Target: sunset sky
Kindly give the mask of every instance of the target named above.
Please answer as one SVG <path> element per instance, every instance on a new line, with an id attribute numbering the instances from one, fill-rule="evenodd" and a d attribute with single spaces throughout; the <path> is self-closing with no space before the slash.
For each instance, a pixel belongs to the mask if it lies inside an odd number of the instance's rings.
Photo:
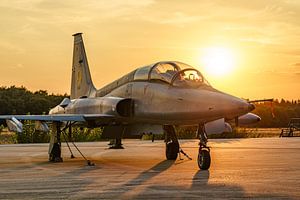
<path id="1" fill-rule="evenodd" d="M 70 85 L 73 42 L 72 33 L 83 32 L 84 40 L 94 84 L 99 88 L 138 67 L 164 60 L 174 60 L 184 62 L 198 68 L 215 88 L 239 97 L 252 99 L 271 98 L 300 99 L 300 0 L 294 0 L 206 0 L 196 1 L 166 0 L 159 1 L 151 0 L 63 0 L 0 0 L 0 86 L 22 85 L 31 90 L 45 90 L 56 93 L 70 93 Z"/>

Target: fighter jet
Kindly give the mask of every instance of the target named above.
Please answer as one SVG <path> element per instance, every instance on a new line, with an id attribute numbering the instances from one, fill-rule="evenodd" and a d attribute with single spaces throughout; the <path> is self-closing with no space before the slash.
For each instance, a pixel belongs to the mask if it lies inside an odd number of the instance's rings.
<path id="1" fill-rule="evenodd" d="M 212 133 L 216 134 L 232 130 L 227 121 L 235 119 L 240 124 L 251 124 L 260 120 L 259 116 L 249 113 L 256 107 L 247 101 L 222 92 L 212 87 L 200 71 L 190 65 L 175 61 L 162 61 L 138 68 L 120 78 L 97 90 L 92 81 L 81 32 L 74 35 L 74 43 L 70 99 L 66 98 L 58 105 L 50 110 L 49 115 L 1 115 L 0 119 L 5 119 L 10 130 L 17 132 L 22 132 L 22 120 L 32 120 L 36 122 L 36 129 L 45 131 L 49 131 L 49 122 L 52 127 L 49 151 L 49 161 L 62 161 L 60 136 L 67 128 L 71 134 L 72 127 L 76 126 L 92 128 L 103 127 L 103 137 L 116 139 L 116 147 L 120 146 L 122 137 L 149 132 L 153 134 L 164 133 L 166 148 L 166 160 L 176 160 L 180 151 L 180 146 L 177 138 L 175 126 L 182 125 L 198 125 L 196 136 L 199 140 L 199 150 L 197 162 L 200 169 L 205 170 L 209 169 L 211 161 L 207 135 Z"/>

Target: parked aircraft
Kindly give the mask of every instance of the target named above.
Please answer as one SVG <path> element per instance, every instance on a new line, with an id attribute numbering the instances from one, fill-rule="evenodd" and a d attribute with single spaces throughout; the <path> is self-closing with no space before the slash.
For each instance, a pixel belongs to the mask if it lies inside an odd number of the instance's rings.
<path id="1" fill-rule="evenodd" d="M 197 161 L 199 168 L 205 170 L 209 169 L 211 160 L 210 149 L 207 145 L 207 134 L 214 133 L 221 133 L 225 131 L 231 131 L 231 127 L 226 121 L 234 119 L 240 124 L 250 124 L 261 120 L 258 116 L 250 113 L 255 107 L 252 103 L 217 90 L 211 86 L 202 74 L 195 68 L 182 62 L 170 61 L 163 61 L 141 67 L 129 73 L 98 90 L 94 86 L 91 77 L 81 32 L 75 33 L 74 38 L 71 90 L 70 99 L 66 98 L 58 105 L 49 111 L 49 115 L 2 115 L 0 119 L 6 119 L 9 129 L 21 133 L 23 127 L 22 120 L 36 120 L 36 129 L 45 131 L 49 131 L 47 123 L 51 122 L 52 126 L 49 156 L 49 161 L 62 161 L 60 135 L 68 129 L 71 134 L 72 126 L 93 127 L 104 127 L 103 136 L 109 138 L 116 139 L 115 147 L 120 147 L 122 137 L 149 132 L 155 134 L 165 132 L 166 157 L 169 161 L 177 159 L 180 149 L 174 126 L 179 125 L 198 125 L 197 137 L 200 141 Z"/>

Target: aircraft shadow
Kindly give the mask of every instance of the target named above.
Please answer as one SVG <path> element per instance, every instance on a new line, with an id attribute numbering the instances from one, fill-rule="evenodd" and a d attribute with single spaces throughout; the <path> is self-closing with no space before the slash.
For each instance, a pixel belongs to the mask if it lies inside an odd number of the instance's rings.
<path id="1" fill-rule="evenodd" d="M 169 160 L 164 160 L 147 170 L 141 173 L 135 178 L 119 186 L 110 188 L 103 191 L 99 191 L 99 193 L 90 194 L 88 195 L 88 199 L 125 199 L 121 196 L 135 189 L 141 185 L 145 184 L 147 181 L 154 177 L 159 175 L 160 174 L 165 171 L 173 165 L 175 161 Z M 128 198 L 131 199 L 131 196 Z"/>
<path id="2" fill-rule="evenodd" d="M 272 194 L 250 194 L 252 195 L 247 194 L 243 188 L 239 186 L 234 184 L 230 185 L 223 183 L 209 183 L 210 171 L 198 170 L 193 177 L 191 186 L 187 188 L 185 187 L 175 186 L 157 185 L 153 185 L 144 190 L 140 193 L 136 195 L 131 197 L 130 199 L 151 199 L 155 198 L 170 199 L 222 199 L 250 198 L 259 199 L 293 199 L 285 195 L 279 196 Z"/>
<path id="3" fill-rule="evenodd" d="M 85 166 L 77 168 L 73 170 L 66 171 L 59 175 L 46 177 L 40 180 L 38 179 L 33 182 L 35 190 L 32 190 L 32 185 L 25 185 L 22 183 L 15 183 L 14 188 L 17 189 L 19 188 L 26 192 L 21 193 L 23 198 L 41 197 L 45 198 L 49 197 L 53 197 L 58 195 L 60 199 L 68 198 L 93 199 L 174 199 L 230 199 L 241 198 L 270 199 L 293 199 L 285 194 L 274 194 L 270 193 L 264 194 L 247 194 L 246 192 L 241 186 L 232 184 L 222 183 L 210 182 L 210 171 L 206 171 L 198 170 L 192 177 L 191 183 L 186 179 L 182 181 L 188 182 L 188 186 L 178 183 L 173 183 L 174 180 L 178 181 L 178 178 L 172 178 L 152 183 L 148 181 L 154 178 L 165 177 L 162 173 L 166 171 L 172 166 L 174 165 L 174 161 L 165 160 L 158 163 L 152 167 L 142 172 L 135 178 L 123 184 L 113 186 L 103 190 L 100 187 L 99 190 L 89 191 L 84 197 L 81 192 L 94 184 L 95 180 L 92 178 L 82 179 L 80 175 L 96 170 L 95 173 L 100 170 L 98 166 L 92 167 Z M 20 198 L 20 193 L 15 193 L 13 192 L 0 195 L 0 198 Z M 47 164 L 45 162 L 35 165 L 35 167 Z M 59 189 L 55 183 L 59 183 L 62 187 Z M 173 173 L 174 177 L 176 177 L 176 172 Z M 177 173 L 185 173 L 181 171 Z M 187 177 L 191 175 L 187 173 Z"/>
<path id="4" fill-rule="evenodd" d="M 240 186 L 232 184 L 231 185 L 223 183 L 210 183 L 209 180 L 210 175 L 210 171 L 206 171 L 200 170 L 195 173 L 192 179 L 192 183 L 190 187 L 180 186 L 173 186 L 172 183 L 173 179 L 161 181 L 164 184 L 150 184 L 146 182 L 153 178 L 158 176 L 172 166 L 174 162 L 166 160 L 161 162 L 149 169 L 143 172 L 137 177 L 130 181 L 116 188 L 111 188 L 107 191 L 92 195 L 89 195 L 89 198 L 95 199 L 99 198 L 110 199 L 179 199 L 224 199 L 247 198 L 264 199 L 268 198 L 277 199 L 293 199 L 287 195 L 263 194 L 247 194 L 244 189 Z M 142 185 L 145 186 L 141 189 L 136 189 Z M 165 183 L 171 183 L 171 186 L 169 186 Z M 176 173 L 173 174 L 176 176 Z"/>

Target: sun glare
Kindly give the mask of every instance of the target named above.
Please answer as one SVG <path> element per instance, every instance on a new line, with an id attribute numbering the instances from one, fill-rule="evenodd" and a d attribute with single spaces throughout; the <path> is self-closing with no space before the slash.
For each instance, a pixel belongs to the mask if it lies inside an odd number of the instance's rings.
<path id="1" fill-rule="evenodd" d="M 230 74 L 233 70 L 235 63 L 235 58 L 233 53 L 230 48 L 220 47 L 211 47 L 203 50 L 203 53 L 200 61 L 203 66 L 205 71 L 210 75 L 215 76 L 222 76 Z"/>

